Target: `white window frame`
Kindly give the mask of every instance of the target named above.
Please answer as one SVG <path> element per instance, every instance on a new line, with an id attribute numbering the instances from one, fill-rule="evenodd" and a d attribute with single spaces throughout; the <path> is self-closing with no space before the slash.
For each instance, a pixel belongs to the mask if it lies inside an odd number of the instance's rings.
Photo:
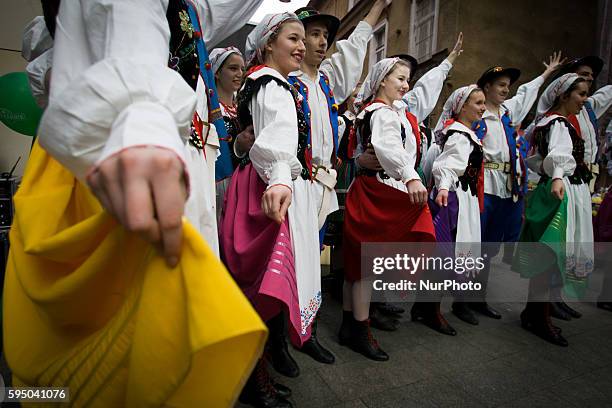
<path id="1" fill-rule="evenodd" d="M 376 44 L 376 37 L 375 33 L 381 29 L 384 29 L 384 34 L 383 57 L 384 59 L 387 55 L 388 31 L 388 23 L 387 19 L 384 19 L 373 28 L 372 33 L 372 40 L 370 41 L 369 54 L 369 69 L 378 61 L 375 60 L 376 56 L 376 52 L 380 44 Z"/>
<path id="2" fill-rule="evenodd" d="M 419 63 L 428 60 L 436 52 L 437 48 L 438 21 L 439 15 L 439 0 L 426 0 L 429 1 L 434 1 L 434 12 L 433 31 L 430 52 L 422 56 L 418 56 L 417 53 L 415 29 L 416 29 L 416 14 L 417 0 L 412 0 L 411 5 L 410 28 L 409 43 L 410 54 L 416 57 Z"/>

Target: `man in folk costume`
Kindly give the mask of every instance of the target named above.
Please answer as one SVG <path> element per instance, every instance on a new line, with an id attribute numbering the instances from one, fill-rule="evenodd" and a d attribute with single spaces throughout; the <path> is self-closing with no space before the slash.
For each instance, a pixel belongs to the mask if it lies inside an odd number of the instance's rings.
<path id="1" fill-rule="evenodd" d="M 520 77 L 520 69 L 498 66 L 490 68 L 481 75 L 476 84 L 485 92 L 487 109 L 481 120 L 474 125 L 474 130 L 483 144 L 485 185 L 484 211 L 481 215 L 481 232 L 487 255 L 485 267 L 478 275 L 483 288 L 471 302 L 456 302 L 453 306 L 453 311 L 457 317 L 471 324 L 478 324 L 478 320 L 472 311 L 476 311 L 491 318 L 500 319 L 502 315 L 486 303 L 486 291 L 490 267 L 490 260 L 498 253 L 500 241 L 516 242 L 519 237 L 522 222 L 523 198 L 527 188 L 527 170 L 524 162 L 525 142 L 517 137 L 515 126 L 521 123 L 535 102 L 539 88 L 561 64 L 561 54 L 553 53 L 543 73 L 531 81 L 519 87 L 515 96 L 508 100 L 509 88 Z"/>
<path id="2" fill-rule="evenodd" d="M 585 143 L 585 159 L 593 175 L 589 183 L 590 193 L 594 193 L 595 182 L 599 174 L 598 157 L 599 140 L 598 136 L 599 128 L 598 120 L 606 113 L 612 104 L 612 85 L 606 85 L 594 92 L 587 100 L 579 113 L 575 115 L 571 115 L 567 118 L 572 124 Z M 577 58 L 565 64 L 562 68 L 560 74 L 575 73 L 586 80 L 590 90 L 592 90 L 593 83 L 603 68 L 603 60 L 596 56 L 586 56 L 581 58 Z M 581 313 L 564 302 L 559 289 L 553 289 L 551 293 L 551 316 L 565 320 L 581 317 Z"/>
<path id="3" fill-rule="evenodd" d="M 260 2 L 241 3 L 225 1 L 201 0 L 196 3 L 175 0 L 154 2 L 105 0 L 75 3 L 43 2 L 44 11 L 57 11 L 57 31 L 48 25 L 56 21 L 55 13 L 45 18 L 54 41 L 53 68 L 49 103 L 40 125 L 40 144 L 35 143 L 16 201 L 16 217 L 11 233 L 11 250 L 4 293 L 5 355 L 19 386 L 69 386 L 72 404 L 111 406 L 231 406 L 263 347 L 265 328 L 222 265 L 197 231 L 198 219 L 181 222 L 188 190 L 193 200 L 204 187 L 189 169 L 185 150 L 196 102 L 194 89 L 206 66 L 204 40 L 215 42 L 246 22 Z M 199 117 L 209 117 L 200 109 Z"/>
<path id="4" fill-rule="evenodd" d="M 338 104 L 343 102 L 351 93 L 355 87 L 361 73 L 368 43 L 374 26 L 383 10 L 393 0 L 377 0 L 364 20 L 358 24 L 354 31 L 348 39 L 335 43 L 338 51 L 329 58 L 325 59 L 326 52 L 333 42 L 340 24 L 336 16 L 320 14 L 315 8 L 304 7 L 294 11 L 306 28 L 306 54 L 299 70 L 289 75 L 289 81 L 304 98 L 302 106 L 309 128 L 307 150 L 307 165 L 314 181 L 311 185 L 314 195 L 317 199 L 315 204 L 318 211 L 321 244 L 324 235 L 327 216 L 338 209 L 338 202 L 334 187 L 336 183 L 335 158 L 338 145 Z M 285 375 L 292 377 L 299 375 L 299 367 L 288 352 L 283 317 L 279 315 L 269 326 L 274 345 L 270 350 L 271 360 L 275 369 Z M 311 336 L 299 349 L 321 363 L 332 364 L 336 358 L 318 342 L 316 322 L 312 326 Z"/>

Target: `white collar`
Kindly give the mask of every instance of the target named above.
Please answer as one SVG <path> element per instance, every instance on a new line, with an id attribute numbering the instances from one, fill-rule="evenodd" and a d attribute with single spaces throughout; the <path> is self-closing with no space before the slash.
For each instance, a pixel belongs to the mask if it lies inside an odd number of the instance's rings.
<path id="1" fill-rule="evenodd" d="M 288 83 L 286 78 L 283 77 L 279 72 L 272 68 L 265 66 L 252 73 L 247 77 L 251 79 L 255 80 L 263 76 L 268 75 L 274 76 L 276 78 Z"/>
<path id="2" fill-rule="evenodd" d="M 481 145 L 481 142 L 473 131 L 468 127 L 456 119 L 449 127 L 445 129 L 445 133 L 451 130 L 454 130 L 459 131 L 464 133 L 468 133 L 470 137 L 473 141 L 479 145 Z"/>

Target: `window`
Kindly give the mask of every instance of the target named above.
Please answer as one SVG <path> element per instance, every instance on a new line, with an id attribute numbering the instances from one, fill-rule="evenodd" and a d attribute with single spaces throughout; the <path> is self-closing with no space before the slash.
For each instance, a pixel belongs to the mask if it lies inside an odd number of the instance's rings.
<path id="1" fill-rule="evenodd" d="M 439 0 L 412 0 L 411 15 L 410 46 L 411 54 L 415 56 L 419 62 L 429 59 L 435 51 L 436 45 L 437 30 L 438 18 Z"/>
<path id="2" fill-rule="evenodd" d="M 348 4 L 347 13 L 353 8 L 355 4 L 358 0 L 348 0 Z"/>
<path id="3" fill-rule="evenodd" d="M 385 58 L 386 57 L 387 35 L 387 20 L 385 19 L 375 27 L 373 31 L 373 35 L 372 39 L 370 43 L 369 66 L 371 67 L 377 62 Z"/>

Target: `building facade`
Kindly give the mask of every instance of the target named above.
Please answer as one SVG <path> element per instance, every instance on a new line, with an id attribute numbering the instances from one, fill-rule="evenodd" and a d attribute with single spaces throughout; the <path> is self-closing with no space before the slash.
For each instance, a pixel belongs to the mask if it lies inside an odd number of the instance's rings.
<path id="1" fill-rule="evenodd" d="M 456 88 L 476 81 L 487 68 L 499 65 L 520 68 L 523 74 L 511 90 L 511 95 L 520 84 L 528 81 L 540 74 L 544 68 L 542 64 L 555 49 L 570 57 L 593 55 L 601 55 L 609 67 L 611 35 L 608 25 L 611 15 L 609 0 L 578 2 L 571 0 L 543 0 L 535 2 L 528 0 L 503 1 L 499 0 L 395 0 L 375 26 L 364 69 L 363 78 L 371 65 L 385 56 L 401 53 L 409 53 L 418 59 L 420 66 L 416 73 L 416 78 L 443 60 L 453 47 L 459 32 L 464 32 L 464 52 L 458 59 L 446 83 L 438 105 L 431 118 L 434 124 L 447 96 Z M 356 25 L 367 13 L 374 0 L 311 0 L 309 4 L 324 13 L 332 14 L 342 19 L 337 39 L 347 38 Z M 598 86 L 610 83 L 610 70 L 606 69 L 598 79 Z"/>

